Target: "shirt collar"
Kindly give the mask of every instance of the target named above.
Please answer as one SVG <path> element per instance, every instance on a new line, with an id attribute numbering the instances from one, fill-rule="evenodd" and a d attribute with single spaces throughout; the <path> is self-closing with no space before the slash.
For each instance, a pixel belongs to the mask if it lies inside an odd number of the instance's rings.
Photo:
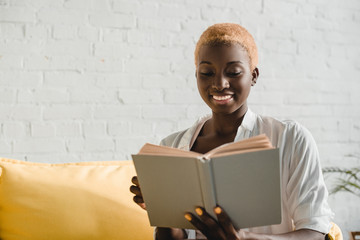
<path id="1" fill-rule="evenodd" d="M 254 127 L 256 119 L 256 115 L 248 108 L 248 109 L 245 115 L 241 125 L 240 124 L 239 128 L 243 128 L 249 131 L 252 131 Z"/>
<path id="2" fill-rule="evenodd" d="M 206 114 L 208 115 L 203 116 L 196 121 L 190 128 L 186 130 L 184 134 L 179 143 L 178 148 L 184 150 L 190 151 L 190 145 L 194 134 L 198 128 L 204 124 L 207 120 L 211 118 L 211 114 Z"/>
<path id="3" fill-rule="evenodd" d="M 248 108 L 241 125 L 239 127 L 236 135 L 234 141 L 238 141 L 249 138 L 250 137 L 254 134 L 252 133 L 255 125 L 256 119 L 256 115 Z"/>
<path id="4" fill-rule="evenodd" d="M 256 114 L 254 113 L 248 108 L 241 125 L 239 126 L 235 139 L 235 141 L 249 137 L 255 125 L 256 119 Z M 211 113 L 210 115 L 208 114 L 198 119 L 192 127 L 191 127 L 185 132 L 178 145 L 180 149 L 189 151 L 190 149 L 190 144 L 194 134 L 199 126 L 204 124 L 207 120 L 211 118 Z"/>

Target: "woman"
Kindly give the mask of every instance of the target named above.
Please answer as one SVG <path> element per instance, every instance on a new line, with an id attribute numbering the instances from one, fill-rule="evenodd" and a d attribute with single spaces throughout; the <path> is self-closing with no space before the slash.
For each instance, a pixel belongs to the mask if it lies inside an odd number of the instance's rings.
<path id="1" fill-rule="evenodd" d="M 255 114 L 248 108 L 247 101 L 251 88 L 255 85 L 259 76 L 257 48 L 253 38 L 244 28 L 236 24 L 225 23 L 212 25 L 202 34 L 196 46 L 195 55 L 196 74 L 198 90 L 203 100 L 212 109 L 212 115 L 202 118 L 187 130 L 173 134 L 162 140 L 161 144 L 168 146 L 204 153 L 223 144 L 240 140 L 265 133 L 274 147 L 280 148 L 280 157 L 282 169 L 282 224 L 260 227 L 245 230 L 241 229 L 235 229 L 226 213 L 219 206 L 214 209 L 217 219 L 213 219 L 203 208 L 196 207 L 197 216 L 187 212 L 185 216 L 199 231 L 164 228 L 156 228 L 156 239 L 172 239 L 199 238 L 204 236 L 208 239 L 324 239 L 324 234 L 330 232 L 332 213 L 327 203 L 327 191 L 322 176 L 317 147 L 310 133 L 298 123 L 291 121 L 280 121 L 276 119 Z M 134 201 L 145 208 L 136 176 L 131 191 L 135 194 Z"/>

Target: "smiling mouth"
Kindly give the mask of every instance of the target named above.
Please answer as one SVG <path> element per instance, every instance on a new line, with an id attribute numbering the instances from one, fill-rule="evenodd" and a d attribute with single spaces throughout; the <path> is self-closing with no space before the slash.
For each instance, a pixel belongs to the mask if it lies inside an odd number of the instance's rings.
<path id="1" fill-rule="evenodd" d="M 212 95 L 212 97 L 215 103 L 220 104 L 226 104 L 233 100 L 233 95 L 221 95 L 223 96 L 216 95 Z"/>
<path id="2" fill-rule="evenodd" d="M 219 96 L 213 95 L 213 98 L 218 101 L 224 101 L 228 100 L 232 98 L 232 95 Z"/>

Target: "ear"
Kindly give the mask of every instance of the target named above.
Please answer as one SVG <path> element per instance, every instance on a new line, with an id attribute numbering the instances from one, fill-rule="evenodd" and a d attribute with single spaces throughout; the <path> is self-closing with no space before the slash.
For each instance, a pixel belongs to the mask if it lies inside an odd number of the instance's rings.
<path id="1" fill-rule="evenodd" d="M 257 67 L 253 70 L 252 77 L 251 87 L 252 85 L 253 87 L 256 83 L 259 76 L 259 71 Z"/>

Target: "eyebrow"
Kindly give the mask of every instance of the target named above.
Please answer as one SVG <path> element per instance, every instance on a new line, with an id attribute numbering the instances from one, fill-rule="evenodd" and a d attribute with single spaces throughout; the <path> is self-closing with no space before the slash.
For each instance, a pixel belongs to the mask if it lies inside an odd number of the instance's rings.
<path id="1" fill-rule="evenodd" d="M 230 64 L 238 63 L 243 64 L 243 62 L 239 61 L 233 61 L 228 63 L 226 64 L 228 65 L 232 65 Z"/>
<path id="2" fill-rule="evenodd" d="M 239 61 L 230 61 L 232 62 L 228 62 L 227 65 L 232 65 L 230 64 L 238 63 L 243 64 L 243 62 Z M 207 64 L 211 65 L 212 63 L 208 61 L 202 61 L 198 64 L 200 65 L 201 64 Z"/>
<path id="3" fill-rule="evenodd" d="M 202 64 L 211 64 L 211 62 L 205 61 L 201 61 L 199 64 L 199 65 Z"/>

